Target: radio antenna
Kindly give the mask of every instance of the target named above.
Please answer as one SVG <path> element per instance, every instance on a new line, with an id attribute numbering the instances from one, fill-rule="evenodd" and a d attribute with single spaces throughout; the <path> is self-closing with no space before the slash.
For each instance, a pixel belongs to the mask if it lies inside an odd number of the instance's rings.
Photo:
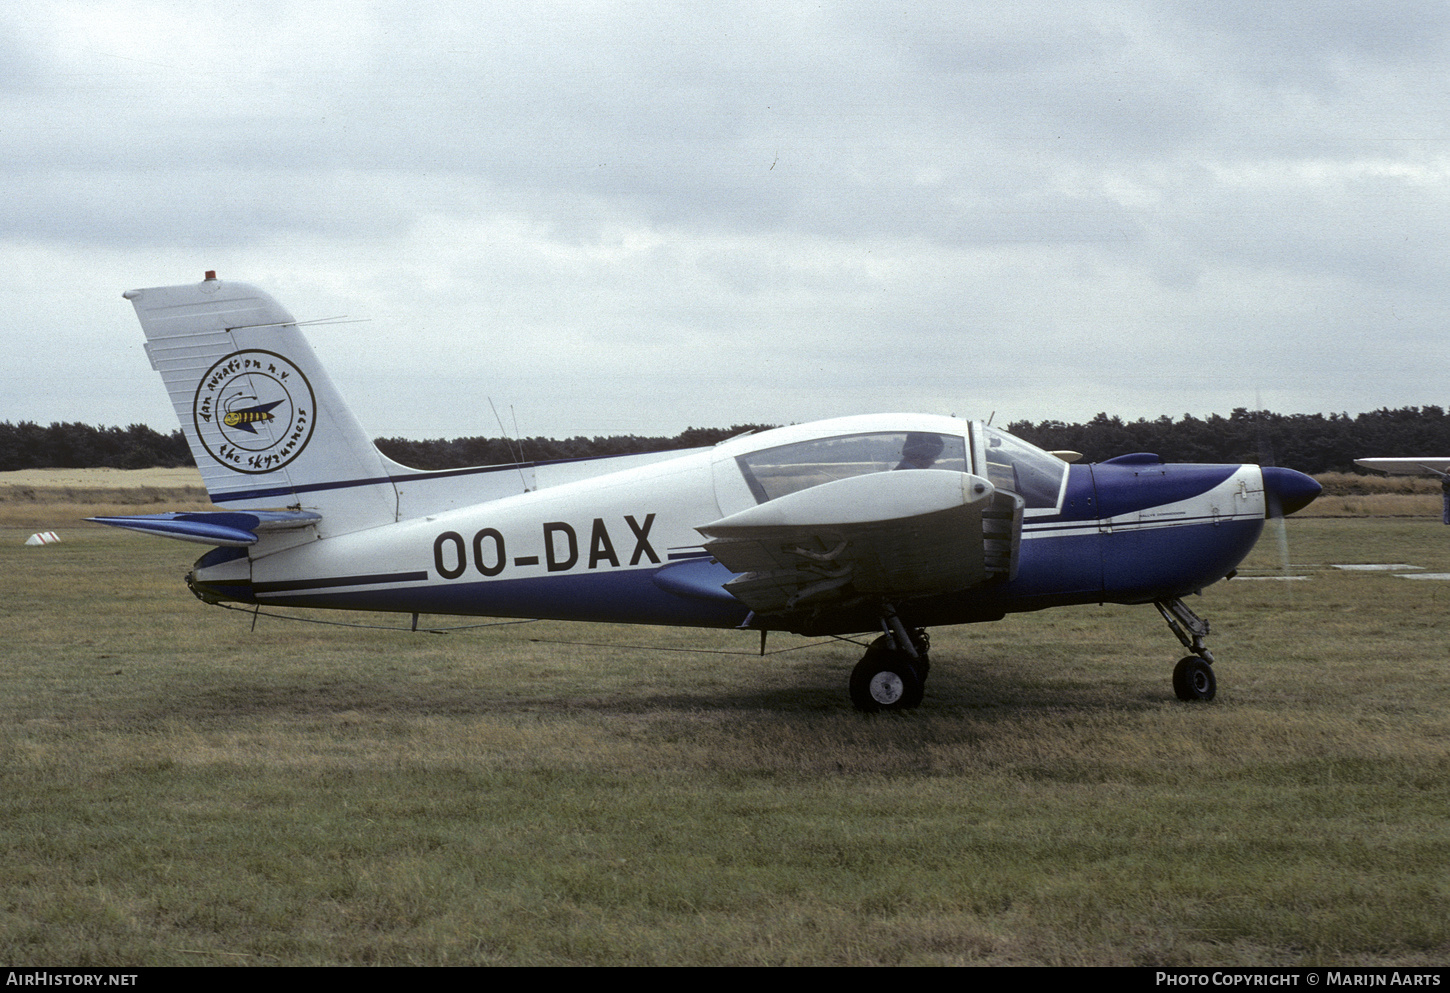
<path id="1" fill-rule="evenodd" d="M 521 445 L 515 439 L 511 438 L 490 395 L 488 401 L 500 428 L 501 435 L 510 445 L 510 450 L 514 455 L 522 486 L 525 492 L 529 491 L 528 482 L 523 470 L 523 462 Z"/>

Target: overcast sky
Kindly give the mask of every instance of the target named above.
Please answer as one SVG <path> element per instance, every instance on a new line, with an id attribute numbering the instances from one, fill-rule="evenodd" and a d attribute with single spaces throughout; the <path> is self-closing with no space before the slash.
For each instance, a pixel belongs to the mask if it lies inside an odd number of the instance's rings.
<path id="1" fill-rule="evenodd" d="M 1327 413 L 1448 402 L 1444 332 L 1450 312 L 1450 7 L 1440 2 L 1174 2 L 646 3 L 19 3 L 0 8 L 0 330 L 5 350 L 0 419 L 177 427 L 124 289 L 198 281 L 206 269 L 263 287 L 303 320 L 345 315 L 363 322 L 312 329 L 314 345 L 369 432 L 418 438 L 500 433 L 488 399 L 525 435 L 673 434 L 689 426 L 795 422 L 856 412 L 916 410 L 1006 421 L 1227 414 L 1235 407 Z"/>

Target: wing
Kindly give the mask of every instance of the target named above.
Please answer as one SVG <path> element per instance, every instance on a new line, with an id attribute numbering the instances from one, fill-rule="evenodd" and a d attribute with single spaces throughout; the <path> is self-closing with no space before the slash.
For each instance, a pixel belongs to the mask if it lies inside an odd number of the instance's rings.
<path id="1" fill-rule="evenodd" d="M 859 596 L 881 596 L 896 600 L 960 590 L 1014 575 L 1020 538 L 1023 500 L 1014 493 L 996 490 L 987 479 L 960 472 L 927 469 L 870 474 L 839 480 L 783 496 L 696 529 L 710 539 L 703 547 L 729 569 L 744 574 L 726 584 L 727 590 L 759 614 L 825 606 Z"/>
<path id="2" fill-rule="evenodd" d="M 1433 475 L 1440 477 L 1442 493 L 1442 522 L 1450 526 L 1450 458 L 1422 457 L 1411 458 L 1377 458 L 1355 459 L 1356 464 L 1366 468 L 1383 472 L 1392 475 Z"/>
<path id="3" fill-rule="evenodd" d="M 1427 458 L 1375 458 L 1355 459 L 1356 464 L 1366 468 L 1392 474 L 1427 475 L 1443 476 L 1450 471 L 1450 458 L 1425 457 Z"/>

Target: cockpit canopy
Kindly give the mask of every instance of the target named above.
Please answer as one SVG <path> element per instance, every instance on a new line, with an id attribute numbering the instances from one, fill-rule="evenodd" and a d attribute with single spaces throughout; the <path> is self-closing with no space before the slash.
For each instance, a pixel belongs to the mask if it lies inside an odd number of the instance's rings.
<path id="1" fill-rule="evenodd" d="M 934 468 L 963 472 L 969 471 L 964 437 L 922 432 L 885 432 L 821 438 L 759 451 L 740 456 L 737 460 L 753 494 L 762 503 L 794 492 L 845 478 L 897 469 Z"/>
<path id="2" fill-rule="evenodd" d="M 1067 473 L 1067 463 L 1001 430 L 973 422 L 966 434 L 913 431 L 864 432 L 813 439 L 742 454 L 735 459 L 756 501 L 762 503 L 824 483 L 876 472 L 918 469 L 973 472 L 988 479 L 999 489 L 1010 490 L 1025 498 L 1027 511 L 1056 509 Z M 969 447 L 976 451 L 969 459 Z"/>

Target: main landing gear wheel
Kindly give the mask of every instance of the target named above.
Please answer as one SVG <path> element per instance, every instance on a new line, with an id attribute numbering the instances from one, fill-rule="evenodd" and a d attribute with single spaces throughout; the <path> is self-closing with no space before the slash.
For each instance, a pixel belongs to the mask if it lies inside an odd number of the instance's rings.
<path id="1" fill-rule="evenodd" d="M 920 705 L 924 695 L 924 683 L 908 655 L 887 647 L 876 651 L 874 646 L 853 669 L 849 684 L 850 697 L 855 708 L 864 712 L 894 711 L 912 709 Z"/>
<path id="2" fill-rule="evenodd" d="M 1187 702 L 1210 702 L 1216 694 L 1216 679 L 1212 668 L 1207 660 L 1199 656 L 1188 656 L 1179 661 L 1175 667 L 1173 675 L 1173 686 L 1179 700 Z"/>

